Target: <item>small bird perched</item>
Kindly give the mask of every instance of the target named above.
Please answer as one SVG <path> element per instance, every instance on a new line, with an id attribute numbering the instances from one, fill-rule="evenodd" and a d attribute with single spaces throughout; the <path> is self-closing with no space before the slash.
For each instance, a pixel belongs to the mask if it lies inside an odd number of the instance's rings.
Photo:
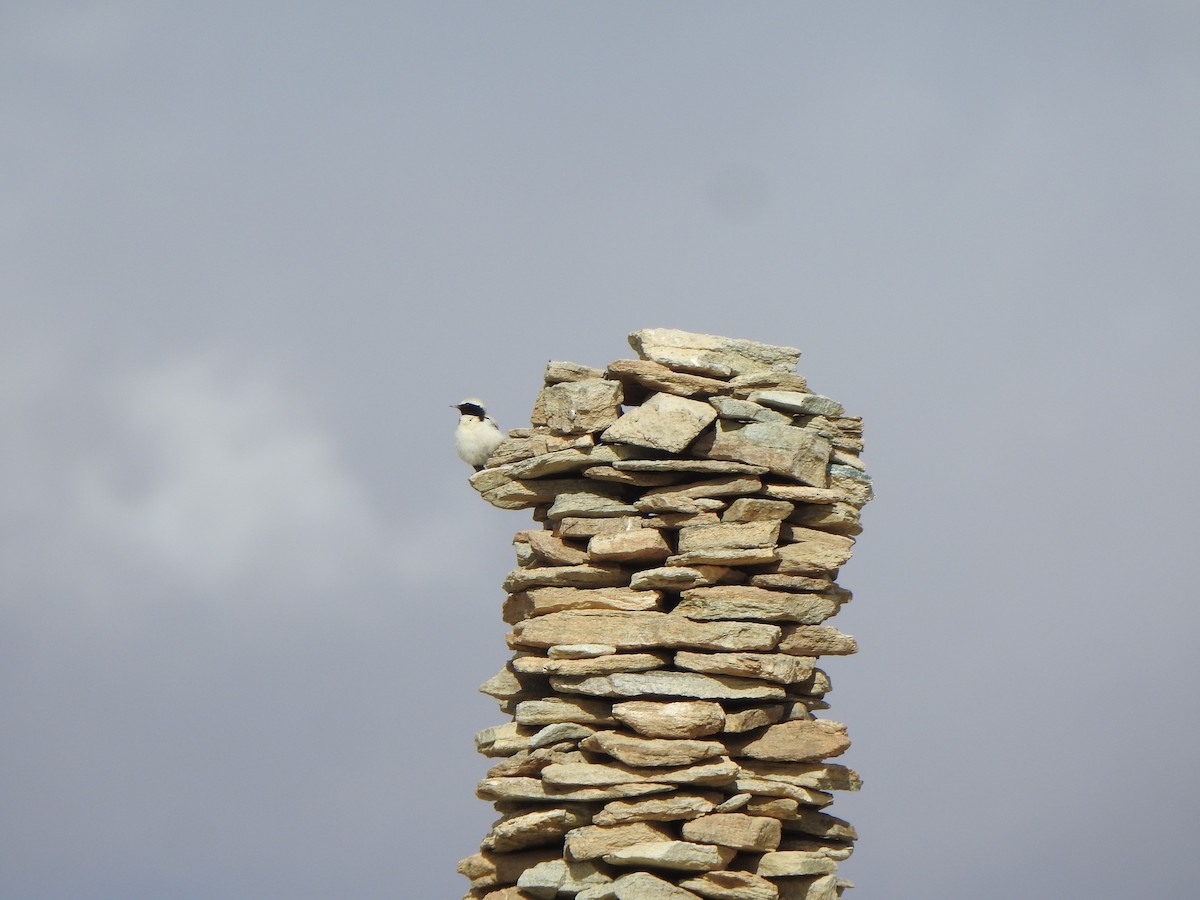
<path id="1" fill-rule="evenodd" d="M 453 407 L 460 411 L 460 419 L 455 432 L 455 445 L 459 457 L 479 471 L 484 468 L 484 463 L 505 437 L 494 421 L 486 412 L 479 398 L 468 398 Z"/>

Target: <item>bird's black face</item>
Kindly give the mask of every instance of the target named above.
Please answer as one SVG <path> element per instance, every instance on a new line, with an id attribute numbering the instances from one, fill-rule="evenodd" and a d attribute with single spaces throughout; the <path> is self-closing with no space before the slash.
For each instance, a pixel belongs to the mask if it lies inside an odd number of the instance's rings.
<path id="1" fill-rule="evenodd" d="M 481 418 L 485 418 L 486 414 L 482 406 L 478 404 L 469 402 L 464 402 L 454 406 L 464 415 L 471 415 Z"/>

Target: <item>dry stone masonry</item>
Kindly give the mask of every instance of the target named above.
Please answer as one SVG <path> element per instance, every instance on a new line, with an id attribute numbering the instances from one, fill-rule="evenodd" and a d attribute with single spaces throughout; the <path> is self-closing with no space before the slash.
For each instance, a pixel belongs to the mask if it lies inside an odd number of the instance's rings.
<path id="1" fill-rule="evenodd" d="M 836 790 L 858 790 L 858 774 L 832 761 L 850 746 L 844 725 L 819 715 L 831 686 L 818 658 L 855 653 L 855 639 L 826 624 L 852 596 L 834 581 L 850 554 L 872 486 L 860 460 L 863 427 L 835 401 L 809 391 L 792 348 L 666 329 L 645 329 L 629 336 L 638 359 L 613 361 L 606 370 L 550 361 L 527 429 L 514 430 L 470 482 L 491 505 L 532 511 L 538 527 L 515 535 L 517 566 L 505 579 L 504 621 L 510 624 L 511 661 L 482 687 L 512 720 L 477 734 L 478 751 L 497 760 L 476 791 L 501 814 L 477 853 L 458 865 L 471 884 L 468 900 L 572 897 L 583 900 L 835 900 L 849 884 L 836 874 L 857 836 L 850 824 L 826 812 Z"/>

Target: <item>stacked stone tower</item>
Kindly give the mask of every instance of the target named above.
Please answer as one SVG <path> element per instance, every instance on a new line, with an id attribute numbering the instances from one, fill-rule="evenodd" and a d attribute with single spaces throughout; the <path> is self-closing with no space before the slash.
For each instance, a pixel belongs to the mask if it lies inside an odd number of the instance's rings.
<path id="1" fill-rule="evenodd" d="M 857 835 L 848 823 L 825 812 L 836 790 L 857 790 L 857 773 L 830 761 L 849 747 L 844 725 L 820 716 L 830 684 L 817 658 L 856 652 L 855 640 L 826 623 L 852 595 L 834 582 L 860 530 L 859 511 L 872 494 L 861 460 L 862 425 L 833 400 L 809 391 L 792 348 L 665 329 L 645 329 L 629 336 L 638 359 L 613 361 L 606 370 L 551 361 L 528 428 L 513 431 L 470 482 L 493 506 L 531 510 L 539 527 L 515 535 L 517 566 L 506 578 L 503 613 L 513 657 L 483 688 L 512 720 L 477 734 L 479 752 L 498 759 L 476 790 L 501 814 L 476 854 L 458 865 L 471 884 L 469 900 L 572 897 L 582 900 L 832 900 L 850 885 L 835 874 Z"/>

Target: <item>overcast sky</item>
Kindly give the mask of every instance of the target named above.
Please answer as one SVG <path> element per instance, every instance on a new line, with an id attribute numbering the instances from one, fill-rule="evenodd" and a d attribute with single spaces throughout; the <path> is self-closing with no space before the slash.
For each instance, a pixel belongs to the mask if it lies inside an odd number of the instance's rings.
<path id="1" fill-rule="evenodd" d="M 1200 181 L 1200 6 L 1189 0 L 869 3 L 227 2 L 6 0 L 0 17 L 0 759 L 0 896 L 17 900 L 441 900 L 466 891 L 454 863 L 475 850 L 495 815 L 473 792 L 488 763 L 474 753 L 473 733 L 505 719 L 475 688 L 505 662 L 500 586 L 529 513 L 492 510 L 473 493 L 452 450 L 453 402 L 479 394 L 505 427 L 525 426 L 548 358 L 598 365 L 631 355 L 625 334 L 643 326 L 675 327 L 800 346 L 809 383 L 863 417 L 877 497 L 842 583 L 857 595 L 835 623 L 860 638 L 860 655 L 830 660 L 832 717 L 848 724 L 865 789 L 834 804 L 862 836 L 844 871 L 863 899 L 1194 897 L 1198 651 L 1195 577 Z"/>

